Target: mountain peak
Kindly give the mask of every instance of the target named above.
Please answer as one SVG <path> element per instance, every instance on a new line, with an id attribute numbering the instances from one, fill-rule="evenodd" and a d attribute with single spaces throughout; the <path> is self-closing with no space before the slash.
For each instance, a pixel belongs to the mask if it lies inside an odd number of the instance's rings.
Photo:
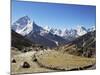
<path id="1" fill-rule="evenodd" d="M 81 36 L 87 33 L 87 29 L 83 26 L 79 25 L 81 26 L 77 26 L 76 30 L 78 35 Z"/>
<path id="2" fill-rule="evenodd" d="M 97 27 L 93 26 L 89 28 L 88 31 L 88 32 L 95 31 L 97 29 L 95 28 Z"/>
<path id="3" fill-rule="evenodd" d="M 26 15 L 20 18 L 21 19 L 30 20 L 30 17 Z"/>
<path id="4" fill-rule="evenodd" d="M 79 25 L 78 24 L 77 29 L 82 29 L 86 30 L 86 29 L 83 25 Z"/>
<path id="5" fill-rule="evenodd" d="M 25 17 L 22 17 L 15 22 L 20 23 L 21 23 L 21 25 L 29 23 L 27 22 L 31 20 L 30 19 L 28 16 L 23 16 Z"/>
<path id="6" fill-rule="evenodd" d="M 49 26 L 45 26 L 44 28 L 46 31 L 50 31 L 51 28 Z"/>
<path id="7" fill-rule="evenodd" d="M 32 30 L 33 29 L 32 22 L 28 16 L 23 16 L 25 17 L 22 17 L 15 22 L 13 23 L 12 28 L 14 31 L 24 36 L 30 33 Z"/>

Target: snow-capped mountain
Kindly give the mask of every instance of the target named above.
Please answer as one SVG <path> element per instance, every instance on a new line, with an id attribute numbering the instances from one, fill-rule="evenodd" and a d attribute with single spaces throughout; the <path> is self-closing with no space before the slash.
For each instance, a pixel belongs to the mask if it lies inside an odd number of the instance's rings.
<path id="1" fill-rule="evenodd" d="M 96 30 L 95 29 L 95 27 L 90 27 L 92 28 L 87 29 L 83 26 L 78 26 L 77 28 L 68 30 L 67 28 L 65 31 L 62 31 L 62 30 L 55 28 L 51 28 L 47 26 L 46 27 L 42 27 L 38 25 L 27 16 L 25 16 L 19 19 L 15 22 L 14 22 L 12 26 L 12 30 L 13 30 L 19 34 L 23 36 L 33 42 L 44 45 L 44 46 L 53 47 L 61 45 L 68 43 L 68 42 L 73 40 L 80 36 L 84 35 L 89 32 L 92 31 Z"/>
<path id="2" fill-rule="evenodd" d="M 24 36 L 30 33 L 33 29 L 33 27 L 32 22 L 28 16 L 25 16 L 19 19 L 14 23 L 13 22 L 12 28 L 14 31 Z"/>
<path id="3" fill-rule="evenodd" d="M 51 28 L 47 26 L 43 28 L 45 29 L 45 30 L 55 35 L 57 35 L 63 37 L 69 37 L 67 38 L 71 37 L 75 37 L 73 38 L 81 36 L 85 34 L 90 31 L 94 31 L 95 29 L 95 27 L 94 26 L 88 29 L 87 29 L 83 26 L 79 25 L 81 26 L 77 26 L 77 27 L 73 29 L 68 29 L 70 30 L 66 29 L 64 30 L 66 31 L 59 30 L 61 29 Z"/>
<path id="4" fill-rule="evenodd" d="M 71 30 L 66 29 L 63 34 L 63 36 L 73 36 L 77 37 L 77 31 L 74 29 L 69 29 Z"/>
<path id="5" fill-rule="evenodd" d="M 89 28 L 88 31 L 88 32 L 95 31 L 97 29 L 95 28 L 97 27 L 93 26 Z"/>
<path id="6" fill-rule="evenodd" d="M 45 26 L 44 29 L 49 32 L 51 29 L 49 26 Z"/>
<path id="7" fill-rule="evenodd" d="M 34 23 L 33 24 L 33 28 L 32 32 L 27 35 L 26 34 L 26 38 L 27 38 L 34 42 L 47 46 L 52 47 L 57 46 L 62 44 L 62 45 L 66 43 L 67 41 L 61 37 L 57 35 L 56 35 L 49 31 L 45 29 Z"/>
<path id="8" fill-rule="evenodd" d="M 35 43 L 41 44 L 45 46 L 51 47 L 55 47 L 56 46 L 65 44 L 67 41 L 61 37 L 51 32 L 51 28 L 50 31 L 45 29 L 45 28 L 42 27 L 36 24 L 33 20 L 33 23 L 28 16 L 25 16 L 19 19 L 15 22 L 13 23 L 12 28 L 12 29 L 19 34 L 23 35 L 24 37 Z"/>
<path id="9" fill-rule="evenodd" d="M 87 29 L 83 26 L 79 25 L 81 26 L 78 26 L 74 29 L 73 29 L 68 30 L 67 28 L 63 34 L 63 36 L 64 38 L 70 40 L 68 41 L 72 41 L 72 40 L 77 38 L 78 37 L 82 36 L 88 33 L 88 32 L 92 32 L 95 31 L 95 26 L 93 26 Z"/>
<path id="10" fill-rule="evenodd" d="M 61 29 L 56 29 L 52 28 L 50 29 L 49 27 L 49 32 L 50 32 L 56 35 L 63 37 L 65 39 L 69 40 L 69 41 L 74 39 L 87 33 L 88 32 L 86 28 L 82 26 L 78 26 L 77 28 L 73 29 L 65 29 L 65 31 L 59 30 Z"/>
<path id="11" fill-rule="evenodd" d="M 51 28 L 50 31 L 52 34 L 60 36 L 62 35 L 62 31 L 59 29 L 57 29 Z"/>
<path id="12" fill-rule="evenodd" d="M 74 29 L 69 29 L 71 30 L 66 29 L 63 35 L 64 38 L 69 40 L 70 41 L 71 41 L 77 38 L 78 37 L 79 37 L 86 34 L 88 31 L 85 27 L 82 26 L 78 26 Z"/>
<path id="13" fill-rule="evenodd" d="M 62 37 L 65 39 L 66 39 L 70 41 L 71 41 L 78 37 L 77 32 L 75 29 L 69 29 L 71 30 L 66 29 L 64 32 Z"/>
<path id="14" fill-rule="evenodd" d="M 54 28 L 51 28 L 47 26 L 43 28 L 45 29 L 45 30 L 55 35 L 62 36 L 62 30 Z"/>
<path id="15" fill-rule="evenodd" d="M 86 28 L 82 26 L 77 26 L 77 30 L 76 28 L 77 34 L 79 36 L 81 36 L 87 33 L 88 32 Z"/>

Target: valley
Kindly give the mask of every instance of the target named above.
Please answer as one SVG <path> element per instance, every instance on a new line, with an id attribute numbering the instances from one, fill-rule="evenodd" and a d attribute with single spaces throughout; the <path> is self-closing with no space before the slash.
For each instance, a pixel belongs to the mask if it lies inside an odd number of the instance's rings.
<path id="1" fill-rule="evenodd" d="M 26 73 L 24 74 L 31 73 L 49 72 L 67 71 L 84 70 L 90 70 L 96 69 L 96 32 L 95 27 L 89 28 L 91 29 L 87 29 L 84 27 L 78 27 L 78 29 L 74 29 L 68 30 L 66 29 L 64 33 L 60 30 L 51 28 L 52 29 L 46 28 L 44 28 L 38 25 L 33 21 L 32 22 L 28 16 L 24 16 L 14 23 L 13 24 L 11 31 L 11 73 L 14 74 L 21 74 Z"/>
<path id="2" fill-rule="evenodd" d="M 72 55 L 68 53 L 64 53 L 60 51 L 52 50 L 49 49 L 47 50 L 31 51 L 23 53 L 24 52 L 20 52 L 20 53 L 16 51 L 14 52 L 17 53 L 13 55 L 11 61 L 11 67 L 12 65 L 11 72 L 13 74 L 21 74 L 26 73 L 24 74 L 30 73 L 49 72 L 64 71 L 69 71 L 73 70 L 71 71 L 78 70 L 95 69 L 96 59 L 94 58 L 89 58 L 78 56 Z M 27 67 L 23 67 L 25 61 L 26 62 L 30 65 L 28 68 Z M 14 60 L 17 62 L 12 62 L 12 60 Z M 14 53 L 13 51 L 12 55 Z"/>

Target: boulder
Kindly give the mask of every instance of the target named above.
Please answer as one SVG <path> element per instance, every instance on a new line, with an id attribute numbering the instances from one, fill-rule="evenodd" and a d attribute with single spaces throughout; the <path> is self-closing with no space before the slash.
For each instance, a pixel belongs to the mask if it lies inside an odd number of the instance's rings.
<path id="1" fill-rule="evenodd" d="M 33 61 L 37 62 L 35 61 L 37 61 L 36 57 Z"/>
<path id="2" fill-rule="evenodd" d="M 27 62 L 23 62 L 22 66 L 21 64 L 22 68 L 30 68 L 30 64 Z"/>
<path id="3" fill-rule="evenodd" d="M 16 60 L 14 59 L 12 59 L 12 63 L 16 63 Z"/>

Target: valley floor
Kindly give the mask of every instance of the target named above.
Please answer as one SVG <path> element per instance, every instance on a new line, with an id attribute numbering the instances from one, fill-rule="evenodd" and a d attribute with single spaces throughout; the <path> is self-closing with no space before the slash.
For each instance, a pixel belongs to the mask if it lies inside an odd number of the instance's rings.
<path id="1" fill-rule="evenodd" d="M 12 51 L 12 59 L 15 59 L 16 62 L 11 63 L 11 73 L 14 74 L 30 73 L 34 73 L 47 72 L 49 72 L 60 71 L 65 70 L 63 71 L 68 70 L 66 69 L 67 67 L 69 71 L 70 70 L 71 70 L 73 69 L 74 71 L 74 66 L 76 69 L 76 66 L 74 63 L 78 64 L 80 65 L 77 65 L 79 68 L 80 66 L 83 67 L 90 65 L 94 65 L 87 68 L 85 69 L 95 69 L 95 65 L 96 61 L 95 63 L 95 58 L 87 58 L 79 57 L 68 54 L 62 54 L 61 52 L 48 50 L 46 51 L 31 51 L 23 53 L 16 51 Z M 30 67 L 28 68 L 24 68 L 22 67 L 23 63 L 24 62 L 25 62 L 29 63 Z M 36 59 L 36 61 L 33 60 Z M 78 61 L 73 61 L 76 60 Z M 77 70 L 79 70 L 78 68 Z"/>

